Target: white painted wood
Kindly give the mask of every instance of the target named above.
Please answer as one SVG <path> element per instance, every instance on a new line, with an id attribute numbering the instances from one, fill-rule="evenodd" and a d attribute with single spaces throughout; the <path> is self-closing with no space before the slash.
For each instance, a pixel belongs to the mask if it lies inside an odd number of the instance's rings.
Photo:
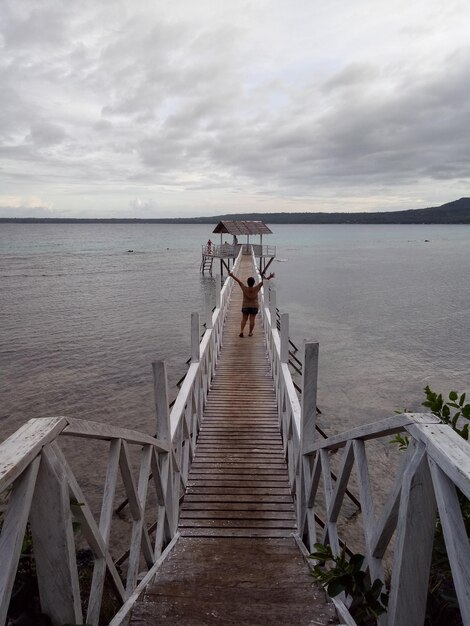
<path id="1" fill-rule="evenodd" d="M 318 364 L 319 344 L 315 342 L 306 342 L 304 348 L 302 373 L 302 404 L 300 442 L 301 440 L 301 450 L 303 453 L 312 445 L 315 435 L 317 396 L 318 368 Z"/>
<path id="2" fill-rule="evenodd" d="M 314 510 L 315 499 L 321 475 L 321 467 L 320 456 L 318 453 L 314 461 L 312 471 L 310 468 L 312 461 L 310 457 L 303 456 L 303 470 L 302 481 L 301 506 L 299 516 L 299 527 L 303 532 L 306 517 L 309 524 L 309 529 L 311 548 L 316 541 L 316 536 Z"/>
<path id="3" fill-rule="evenodd" d="M 141 510 L 133 475 L 131 468 L 131 463 L 129 450 L 126 442 L 124 440 L 121 447 L 119 465 L 122 479 L 129 505 L 129 507 L 133 520 L 139 519 L 141 515 Z"/>
<path id="4" fill-rule="evenodd" d="M 382 559 L 392 537 L 397 525 L 401 492 L 402 485 L 405 472 L 414 455 L 415 447 L 411 442 L 409 447 L 402 455 L 402 461 L 393 485 L 391 490 L 388 495 L 377 523 L 370 539 L 371 553 L 374 557 Z"/>
<path id="5" fill-rule="evenodd" d="M 280 359 L 282 363 L 287 363 L 289 356 L 289 313 L 282 313 L 280 316 L 281 342 L 280 353 Z"/>
<path id="6" fill-rule="evenodd" d="M 37 475 L 40 461 L 38 456 L 15 481 L 8 499 L 8 507 L 4 515 L 0 541 L 0 554 L 1 558 L 0 577 L 0 624 L 5 624 L 8 609 L 22 547 Z"/>
<path id="7" fill-rule="evenodd" d="M 198 362 L 200 358 L 199 337 L 200 328 L 199 317 L 199 313 L 193 312 L 191 315 L 191 361 L 194 363 Z"/>
<path id="8" fill-rule="evenodd" d="M 321 468 L 320 455 L 318 454 L 315 458 L 312 472 L 311 477 L 311 481 L 308 486 L 309 488 L 307 492 L 307 506 L 310 508 L 314 506 L 315 498 L 321 476 Z"/>
<path id="9" fill-rule="evenodd" d="M 409 428 L 409 432 L 415 437 L 425 443 L 429 455 L 449 477 L 456 486 L 470 499 L 470 444 L 451 429 L 448 425 L 442 424 L 429 424 L 419 425 L 415 424 Z"/>
<path id="10" fill-rule="evenodd" d="M 59 433 L 67 426 L 67 418 L 63 417 L 50 417 L 30 420 L 0 445 L 0 493 L 4 491 L 25 469 L 41 450 L 44 445 L 54 440 Z"/>
<path id="11" fill-rule="evenodd" d="M 146 502 L 139 504 L 139 496 L 134 484 L 128 450 L 128 443 L 152 446 L 152 450 L 159 452 L 155 465 L 158 469 L 155 481 L 160 502 L 157 515 L 163 522 L 157 533 L 160 539 L 160 546 L 155 545 L 155 554 L 162 549 L 176 531 L 179 502 L 180 485 L 184 485 L 193 453 L 193 447 L 201 419 L 206 396 L 209 389 L 222 339 L 223 316 L 227 310 L 231 281 L 225 281 L 225 292 L 220 299 L 221 309 L 214 314 L 214 329 L 206 332 L 197 350 L 202 360 L 192 364 L 170 417 L 169 435 L 177 436 L 171 447 L 171 455 L 164 452 L 170 448 L 163 439 L 154 439 L 143 434 L 102 424 L 91 424 L 81 420 L 68 420 L 64 418 L 54 418 L 33 422 L 30 427 L 38 444 L 33 450 L 25 449 L 29 456 L 22 461 L 25 467 L 47 441 L 53 441 L 57 433 L 63 428 L 68 436 L 110 440 L 112 447 L 119 446 L 119 438 L 123 441 L 121 450 L 112 454 L 108 472 L 118 459 L 122 477 L 129 503 L 131 514 L 139 525 Z M 95 554 L 95 580 L 92 591 L 94 595 L 90 615 L 96 615 L 99 611 L 101 593 L 100 589 L 103 579 L 101 573 L 107 569 L 111 572 L 120 595 L 124 597 L 124 590 L 111 560 L 106 539 L 108 534 L 114 487 L 108 482 L 109 487 L 102 503 L 108 513 L 103 512 L 99 530 L 86 504 L 82 507 L 77 507 L 77 513 L 83 527 L 83 532 Z M 16 447 L 9 441 L 9 449 L 13 451 L 15 471 L 9 469 L 3 473 L 5 487 L 19 474 L 23 442 L 21 432 L 19 440 L 20 445 Z M 151 546 L 147 531 L 143 527 L 141 547 L 147 562 L 152 555 Z M 67 465 L 69 487 L 77 499 L 84 499 L 71 471 Z M 188 406 L 194 407 L 194 411 L 188 414 L 185 428 L 181 429 L 181 421 Z M 184 460 L 183 475 L 179 470 L 179 465 L 176 461 L 177 456 Z M 49 426 L 57 428 L 51 434 Z M 177 490 L 172 499 L 172 490 Z M 185 446 L 181 437 L 183 431 Z"/>
<path id="12" fill-rule="evenodd" d="M 62 435 L 66 435 L 80 437 L 102 440 L 122 439 L 131 444 L 144 445 L 149 444 L 154 446 L 159 450 L 167 451 L 168 447 L 165 441 L 154 438 L 144 433 L 107 424 L 96 422 L 87 421 L 75 418 L 68 418 L 69 425 L 63 430 Z"/>
<path id="13" fill-rule="evenodd" d="M 109 571 L 117 595 L 121 600 L 125 600 L 125 591 L 120 577 L 115 566 L 111 555 L 107 549 L 101 533 L 88 505 L 85 497 L 71 469 L 68 464 L 62 451 L 56 442 L 50 444 L 55 456 L 59 460 L 61 468 L 65 474 L 68 485 L 70 499 L 81 504 L 74 507 L 74 517 L 81 525 L 81 532 L 95 554 L 99 557 L 105 557 L 108 571 Z"/>
<path id="14" fill-rule="evenodd" d="M 152 363 L 155 408 L 156 414 L 156 437 L 165 442 L 168 450 L 170 445 L 171 434 L 169 405 L 168 396 L 168 387 L 166 365 L 164 361 L 157 361 Z"/>
<path id="15" fill-rule="evenodd" d="M 272 329 L 276 328 L 277 321 L 276 317 L 276 291 L 272 285 L 269 291 L 269 300 L 270 320 L 270 324 Z"/>
<path id="16" fill-rule="evenodd" d="M 352 441 L 349 441 L 346 445 L 342 460 L 342 462 L 335 485 L 334 492 L 328 507 L 328 519 L 333 522 L 337 522 L 341 506 L 347 487 L 354 461 L 354 454 Z"/>
<path id="17" fill-rule="evenodd" d="M 171 439 L 173 440 L 183 413 L 185 407 L 192 394 L 199 369 L 199 363 L 191 363 L 174 404 L 171 410 L 170 416 L 171 430 Z"/>
<path id="18" fill-rule="evenodd" d="M 205 297 L 205 302 L 206 324 L 206 329 L 210 330 L 211 329 L 213 328 L 213 319 L 211 294 L 208 292 L 206 292 Z"/>
<path id="19" fill-rule="evenodd" d="M 220 309 L 221 303 L 221 287 L 220 289 L 221 282 L 221 278 L 220 274 L 216 274 L 215 279 L 216 291 L 215 289 L 216 297 L 216 309 Z"/>
<path id="20" fill-rule="evenodd" d="M 383 568 L 380 559 L 376 559 L 371 552 L 371 537 L 375 529 L 375 524 L 374 505 L 372 495 L 372 491 L 369 476 L 369 472 L 364 442 L 360 440 L 354 440 L 353 445 L 357 474 L 363 522 L 363 527 L 366 549 L 366 557 L 372 581 L 378 578 L 384 580 Z"/>
<path id="21" fill-rule="evenodd" d="M 175 525 L 173 518 L 172 494 L 166 495 L 172 488 L 172 480 L 169 481 L 170 472 L 168 470 L 168 465 L 170 461 L 170 456 L 166 455 L 162 458 L 158 459 L 154 451 L 151 461 L 151 466 L 153 479 L 155 486 L 158 504 L 157 523 L 154 551 L 154 558 L 158 559 L 163 551 L 164 547 L 171 539 Z"/>
<path id="22" fill-rule="evenodd" d="M 368 565 L 373 579 L 381 570 L 381 561 L 397 524 L 397 545 L 392 582 L 393 626 L 412 624 L 423 605 L 424 584 L 413 585 L 413 576 L 424 580 L 432 535 L 433 495 L 427 463 L 430 465 L 449 549 L 463 614 L 468 618 L 469 561 L 468 547 L 456 501 L 454 482 L 465 495 L 470 493 L 469 445 L 431 414 L 405 414 L 362 427 L 313 443 L 317 396 L 304 386 L 303 413 L 288 368 L 286 354 L 286 330 L 279 335 L 262 288 L 260 292 L 261 315 L 279 406 L 279 417 L 289 470 L 289 483 L 297 498 L 298 526 L 311 549 L 316 539 L 315 506 L 316 495 L 322 473 L 328 514 L 325 537 L 337 547 L 336 524 L 348 482 L 355 453 L 363 515 Z M 89 611 L 90 619 L 99 614 L 100 590 L 107 569 L 122 599 L 125 593 L 109 552 L 109 536 L 118 463 L 120 468 L 134 522 L 131 542 L 128 591 L 134 596 L 139 560 L 142 554 L 150 567 L 177 531 L 179 496 L 185 485 L 194 452 L 195 442 L 221 343 L 223 325 L 233 281 L 227 279 L 218 295 L 219 305 L 200 343 L 197 336 L 197 360 L 193 360 L 172 411 L 168 411 L 165 368 L 162 363 L 156 378 L 161 405 L 156 414 L 164 416 L 162 437 L 156 439 L 125 429 L 64 418 L 47 418 L 27 424 L 20 438 L 9 438 L 7 447 L 0 447 L 0 485 L 6 488 L 30 466 L 37 465 L 41 449 L 50 466 L 51 484 L 60 484 L 57 508 L 68 509 L 68 496 L 85 504 L 76 508 L 76 516 L 82 525 L 82 532 L 95 554 L 95 569 Z M 60 435 L 110 440 L 111 450 L 99 529 L 63 455 L 53 441 Z M 420 444 L 420 456 L 410 447 L 399 474 L 376 523 L 365 450 L 366 440 L 392 435 L 397 432 L 409 432 Z M 23 503 L 10 501 L 11 513 L 0 540 L 0 560 L 9 564 L 0 574 L 0 582 L 9 579 L 28 506 L 27 496 Z M 144 521 L 150 466 L 158 500 L 156 539 L 153 551 Z M 128 448 L 130 443 L 146 446 L 139 477 L 139 487 L 135 487 Z M 330 477 L 328 451 L 346 446 L 341 469 L 334 487 Z M 73 537 L 68 530 L 68 521 L 61 520 L 58 545 L 72 545 Z M 72 597 L 77 597 L 77 584 L 68 558 L 65 568 L 71 581 Z M 408 603 L 417 601 L 420 606 L 410 613 Z M 402 591 L 408 584 L 411 590 L 406 597 Z M 192 357 L 196 351 L 196 340 L 192 344 Z M 306 426 L 305 415 L 312 417 Z M 423 526 L 425 530 L 424 548 L 422 538 Z M 414 553 L 419 544 L 418 560 Z"/>
<path id="23" fill-rule="evenodd" d="M 415 626 L 424 622 L 436 513 L 436 504 L 424 445 L 419 445 L 405 473 L 401 494 L 399 519 L 398 523 L 388 610 L 388 626 Z"/>
<path id="24" fill-rule="evenodd" d="M 140 596 L 147 586 L 152 583 L 161 566 L 169 555 L 179 539 L 179 533 L 177 533 L 162 554 L 136 588 L 131 596 L 126 601 L 118 612 L 110 622 L 108 626 L 123 626 L 128 623 L 129 615 L 133 607 Z"/>
<path id="25" fill-rule="evenodd" d="M 292 420 L 295 426 L 296 431 L 300 434 L 301 430 L 301 408 L 289 369 L 288 364 L 282 364 L 281 367 L 283 383 L 285 386 L 286 400 L 292 415 Z"/>
<path id="26" fill-rule="evenodd" d="M 323 479 L 325 503 L 325 507 L 327 512 L 331 506 L 333 497 L 334 491 L 329 460 L 329 452 L 325 450 L 321 450 L 319 453 Z M 336 526 L 336 521 L 332 520 L 327 514 L 327 518 L 325 521 L 325 526 L 323 534 L 323 544 L 328 543 L 331 547 L 333 554 L 336 556 L 340 554 L 340 546 Z"/>
<path id="27" fill-rule="evenodd" d="M 126 586 L 126 592 L 128 598 L 131 594 L 136 586 L 137 577 L 139 570 L 139 566 L 144 527 L 145 505 L 149 481 L 150 469 L 152 450 L 151 446 L 146 446 L 142 452 L 142 461 L 139 476 L 138 491 L 138 496 L 140 513 L 138 519 L 134 520 L 132 529 Z M 153 561 L 153 555 L 150 549 L 150 565 Z"/>
<path id="28" fill-rule="evenodd" d="M 428 459 L 442 526 L 444 535 L 447 553 L 451 567 L 454 585 L 458 600 L 463 624 L 470 624 L 470 546 L 455 486 L 446 474 L 432 459 Z"/>
<path id="29" fill-rule="evenodd" d="M 203 336 L 199 345 L 200 359 L 202 361 L 207 358 L 207 354 L 210 350 L 213 343 L 212 330 L 211 328 L 210 330 L 205 332 Z"/>
<path id="30" fill-rule="evenodd" d="M 43 448 L 30 514 L 30 521 L 34 550 L 39 591 L 42 611 L 48 615 L 54 626 L 61 626 L 66 623 L 82 623 L 82 616 L 78 576 L 76 563 L 74 539 L 67 481 L 64 469 L 57 460 L 49 444 Z"/>
<path id="31" fill-rule="evenodd" d="M 320 440 L 307 447 L 304 454 L 312 454 L 323 448 L 333 450 L 345 446 L 348 441 L 355 439 L 367 440 L 395 434 L 399 432 L 403 432 L 407 427 L 413 423 L 409 415 L 404 414 L 393 416 L 373 423 L 358 427 L 337 435 L 331 436 L 326 439 Z"/>
<path id="32" fill-rule="evenodd" d="M 109 542 L 112 518 L 115 493 L 119 469 L 119 460 L 120 456 L 121 440 L 117 439 L 111 441 L 108 464 L 103 497 L 100 519 L 99 528 L 106 550 L 109 550 Z M 91 588 L 87 611 L 87 623 L 98 625 L 106 572 L 106 559 L 103 557 L 97 557 L 94 564 Z"/>

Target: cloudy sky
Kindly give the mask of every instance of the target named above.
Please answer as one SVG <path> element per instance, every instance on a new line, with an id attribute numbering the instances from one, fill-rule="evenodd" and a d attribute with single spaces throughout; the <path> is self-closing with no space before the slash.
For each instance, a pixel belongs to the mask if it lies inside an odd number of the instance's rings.
<path id="1" fill-rule="evenodd" d="M 50 0 L 0 0 L 0 216 L 143 217 L 187 216 L 256 211 L 367 211 L 427 207 L 470 195 L 470 2 L 464 0 Z"/>

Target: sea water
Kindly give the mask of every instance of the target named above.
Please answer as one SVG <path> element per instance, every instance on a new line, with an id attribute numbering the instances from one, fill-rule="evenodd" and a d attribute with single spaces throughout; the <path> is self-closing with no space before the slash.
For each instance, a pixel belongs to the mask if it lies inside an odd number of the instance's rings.
<path id="1" fill-rule="evenodd" d="M 219 242 L 208 225 L 128 224 L 0 224 L 0 392 L 1 398 L 0 441 L 32 417 L 61 415 L 105 422 L 153 433 L 155 429 L 151 361 L 166 360 L 172 397 L 176 396 L 175 382 L 183 375 L 190 350 L 190 313 L 198 310 L 204 323 L 206 296 L 215 303 L 215 278 L 200 273 L 201 247 L 209 239 Z M 470 301 L 468 287 L 470 272 L 470 226 L 434 225 L 275 225 L 273 235 L 263 237 L 263 244 L 277 245 L 277 260 L 270 266 L 276 273 L 277 303 L 282 312 L 290 312 L 291 336 L 300 348 L 304 339 L 320 341 L 319 395 L 320 423 L 327 432 L 335 432 L 392 415 L 395 409 L 420 410 L 425 384 L 438 391 L 470 391 Z"/>

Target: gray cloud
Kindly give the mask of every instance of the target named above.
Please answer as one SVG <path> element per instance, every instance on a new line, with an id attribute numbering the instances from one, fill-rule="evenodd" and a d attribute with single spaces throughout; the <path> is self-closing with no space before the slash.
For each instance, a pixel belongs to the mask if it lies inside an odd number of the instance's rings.
<path id="1" fill-rule="evenodd" d="M 211 0 L 196 5 L 180 0 L 162 13 L 152 2 L 122 3 L 85 1 L 78 6 L 53 0 L 5 1 L 0 66 L 0 167 L 8 196 L 37 196 L 64 213 L 76 211 L 81 189 L 92 207 L 98 197 L 118 211 L 124 206 L 143 214 L 164 214 L 173 206 L 194 207 L 194 190 L 214 190 L 231 206 L 233 193 L 251 203 L 256 196 L 272 197 L 272 207 L 281 211 L 286 200 L 296 202 L 300 198 L 318 211 L 317 201 L 340 194 L 344 200 L 377 202 L 383 189 L 383 205 L 399 207 L 412 196 L 433 199 L 468 183 L 470 105 L 466 94 L 470 76 L 470 50 L 457 20 L 463 6 L 450 2 L 440 32 L 443 49 L 437 52 L 433 46 L 440 0 L 433 0 L 428 23 L 402 24 L 399 11 L 357 22 L 357 31 L 351 28 L 355 13 L 341 0 L 318 15 L 312 15 L 310 5 L 302 0 L 299 15 L 287 14 L 280 1 L 243 6 L 230 2 L 222 8 Z M 377 26 L 392 23 L 389 36 Z M 370 0 L 361 0 L 365 16 Z"/>

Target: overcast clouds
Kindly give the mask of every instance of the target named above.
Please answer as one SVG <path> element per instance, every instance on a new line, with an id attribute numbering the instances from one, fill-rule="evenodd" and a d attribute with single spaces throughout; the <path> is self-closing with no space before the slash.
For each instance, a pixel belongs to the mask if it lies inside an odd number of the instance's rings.
<path id="1" fill-rule="evenodd" d="M 0 216 L 149 217 L 204 215 L 241 211 L 363 211 L 426 207 L 470 195 L 470 5 L 467 0 L 282 0 L 173 0 L 169 1 L 123 0 L 0 0 Z"/>

